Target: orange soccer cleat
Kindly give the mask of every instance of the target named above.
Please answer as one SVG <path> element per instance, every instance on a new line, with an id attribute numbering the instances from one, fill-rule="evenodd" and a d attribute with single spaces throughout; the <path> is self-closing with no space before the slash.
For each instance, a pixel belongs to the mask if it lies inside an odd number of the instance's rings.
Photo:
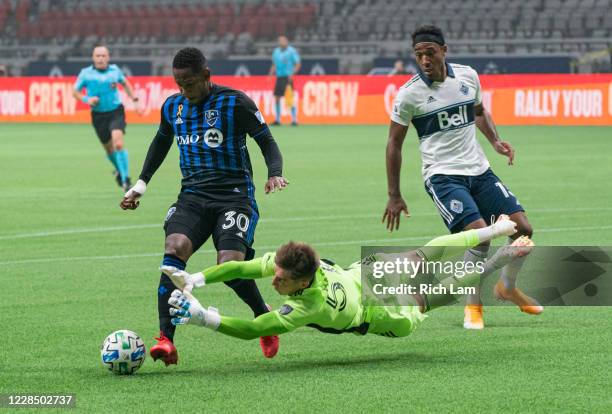
<path id="1" fill-rule="evenodd" d="M 501 278 L 496 284 L 494 288 L 494 295 L 498 300 L 509 301 L 519 306 L 521 311 L 533 315 L 537 315 L 543 312 L 543 307 L 534 299 L 528 296 L 519 289 L 518 288 L 510 289 L 506 288 Z M 514 248 L 513 253 L 516 257 L 523 257 L 530 253 L 535 245 L 533 241 L 528 236 L 521 236 L 514 241 L 511 245 Z"/>
<path id="2" fill-rule="evenodd" d="M 528 296 L 519 289 L 517 288 L 511 289 L 507 289 L 504 285 L 502 280 L 499 280 L 494 287 L 494 295 L 498 300 L 509 301 L 519 306 L 521 311 L 533 315 L 537 315 L 543 312 L 543 307 L 534 299 Z"/>
<path id="3" fill-rule="evenodd" d="M 484 329 L 483 314 L 483 305 L 466 305 L 464 309 L 464 328 L 467 329 L 481 330 Z"/>

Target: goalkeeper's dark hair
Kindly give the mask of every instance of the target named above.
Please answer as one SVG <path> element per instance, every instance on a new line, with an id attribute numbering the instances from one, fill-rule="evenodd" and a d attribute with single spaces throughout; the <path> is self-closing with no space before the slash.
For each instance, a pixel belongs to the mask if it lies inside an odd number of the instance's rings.
<path id="1" fill-rule="evenodd" d="M 202 52 L 198 49 L 193 47 L 185 47 L 187 48 L 180 49 L 175 55 L 173 59 L 172 67 L 178 69 L 183 69 L 190 68 L 193 74 L 200 73 L 207 66 L 207 62 L 206 58 Z"/>
<path id="2" fill-rule="evenodd" d="M 319 266 L 319 257 L 313 248 L 306 243 L 290 241 L 290 242 L 280 247 L 276 252 L 275 263 L 281 268 L 290 272 L 293 279 L 311 279 L 315 274 Z"/>

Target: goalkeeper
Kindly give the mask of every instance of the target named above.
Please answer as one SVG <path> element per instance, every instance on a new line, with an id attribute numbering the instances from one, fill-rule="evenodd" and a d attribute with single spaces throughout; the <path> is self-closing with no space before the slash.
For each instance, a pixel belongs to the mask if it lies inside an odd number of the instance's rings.
<path id="1" fill-rule="evenodd" d="M 320 259 L 309 245 L 303 243 L 289 242 L 278 249 L 276 253 L 266 253 L 263 257 L 243 262 L 228 262 L 211 267 L 199 273 L 192 274 L 167 266 L 162 266 L 162 271 L 169 276 L 178 289 L 173 292 L 169 301 L 173 325 L 192 324 L 206 327 L 224 334 L 242 339 L 253 339 L 265 336 L 283 334 L 305 325 L 327 333 L 338 333 L 351 332 L 364 335 L 368 333 L 392 337 L 409 336 L 425 317 L 425 312 L 448 303 L 449 295 L 418 295 L 417 300 L 418 306 L 363 306 L 361 298 L 361 262 L 356 262 L 347 269 Z M 214 307 L 204 308 L 191 293 L 192 288 L 237 278 L 246 279 L 257 279 L 273 276 L 272 285 L 279 294 L 289 296 L 280 309 L 259 316 L 253 320 L 245 320 L 221 315 Z M 510 236 L 516 232 L 516 223 L 502 215 L 497 222 L 490 226 L 435 238 L 422 248 L 398 255 L 416 261 L 438 260 L 454 256 L 474 246 L 501 236 Z M 517 257 L 527 255 L 534 244 L 526 237 L 521 237 L 510 246 L 503 247 L 485 264 L 483 273 L 468 274 L 461 278 L 450 277 L 442 281 L 442 285 L 452 283 L 456 286 L 477 286 L 483 276 L 503 266 Z M 389 256 L 376 254 L 377 259 Z"/>

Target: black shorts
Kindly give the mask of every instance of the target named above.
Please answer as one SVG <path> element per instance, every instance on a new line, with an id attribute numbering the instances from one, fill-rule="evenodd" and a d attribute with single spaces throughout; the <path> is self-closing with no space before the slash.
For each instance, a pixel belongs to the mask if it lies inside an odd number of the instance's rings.
<path id="1" fill-rule="evenodd" d="M 106 112 L 98 112 L 92 111 L 91 113 L 93 126 L 99 139 L 102 144 L 105 144 L 111 140 L 111 132 L 114 130 L 121 130 L 124 134 L 126 128 L 125 113 L 123 105 L 121 105 L 114 110 Z"/>
<path id="2" fill-rule="evenodd" d="M 254 252 L 251 248 L 254 240 L 254 234 L 259 216 L 256 203 L 248 201 L 242 202 L 233 201 L 227 202 L 211 201 L 199 195 L 181 192 L 176 203 L 171 206 L 167 213 L 164 224 L 165 236 L 176 233 L 186 235 L 192 243 L 194 252 L 198 250 L 212 235 L 214 244 L 217 251 L 224 250 L 233 250 L 245 253 L 247 261 L 252 258 Z"/>
<path id="3" fill-rule="evenodd" d="M 288 85 L 292 85 L 290 86 L 293 87 L 293 82 L 289 80 L 289 77 L 285 76 L 281 77 L 277 77 L 276 80 L 274 88 L 274 96 L 279 97 L 283 97 L 285 94 L 286 89 Z"/>

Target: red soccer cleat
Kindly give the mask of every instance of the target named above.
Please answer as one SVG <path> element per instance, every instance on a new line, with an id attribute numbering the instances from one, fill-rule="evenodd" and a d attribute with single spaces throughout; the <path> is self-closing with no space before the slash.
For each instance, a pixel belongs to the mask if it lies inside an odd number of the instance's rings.
<path id="1" fill-rule="evenodd" d="M 268 336 L 260 337 L 260 343 L 263 353 L 266 358 L 273 358 L 278 352 L 280 344 L 279 337 L 276 335 L 272 336 Z M 272 310 L 270 305 L 266 304 L 267 309 L 270 311 Z"/>
<path id="2" fill-rule="evenodd" d="M 276 336 L 268 336 L 260 337 L 260 343 L 263 353 L 266 358 L 273 358 L 277 353 L 279 349 L 279 337 L 275 335 Z"/>
<path id="3" fill-rule="evenodd" d="M 178 360 L 178 353 L 176 348 L 172 341 L 168 338 L 164 336 L 164 334 L 160 331 L 160 337 L 155 338 L 158 342 L 154 346 L 150 348 L 150 354 L 154 361 L 160 359 L 164 362 L 166 366 L 173 364 L 177 364 Z"/>

